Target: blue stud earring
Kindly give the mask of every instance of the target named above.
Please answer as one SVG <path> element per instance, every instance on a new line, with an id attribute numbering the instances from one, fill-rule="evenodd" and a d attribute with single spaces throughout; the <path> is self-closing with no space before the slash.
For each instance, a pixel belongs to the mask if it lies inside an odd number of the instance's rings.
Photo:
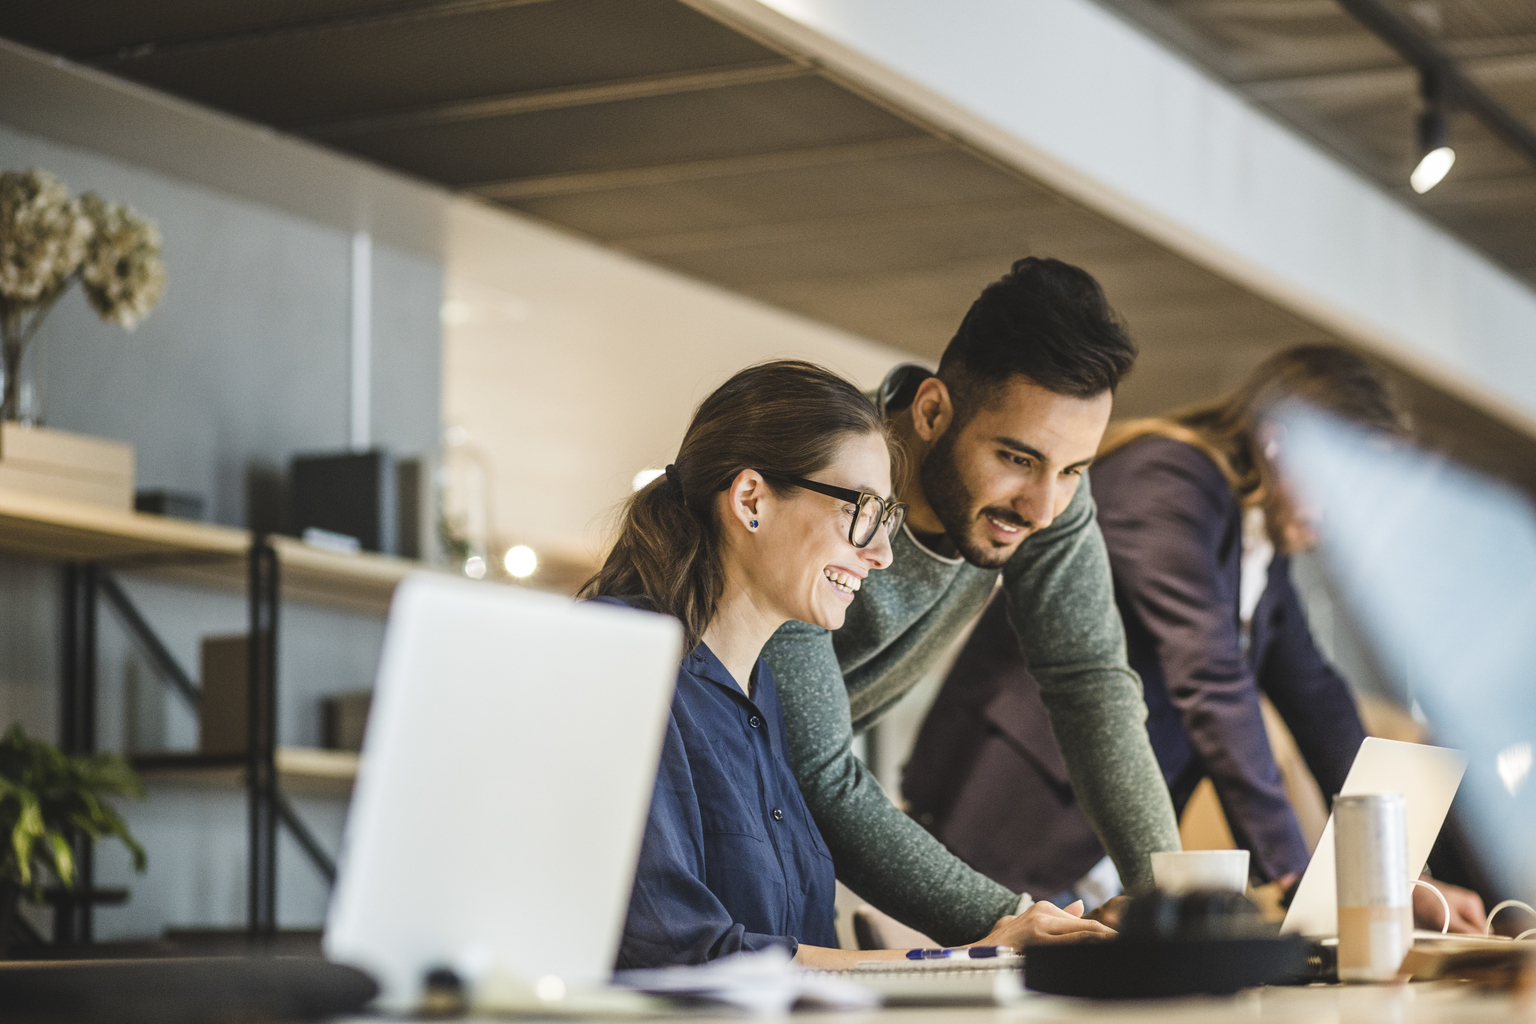
<path id="1" fill-rule="evenodd" d="M 755 519 L 750 522 L 750 528 L 754 530 L 758 529 L 758 520 Z"/>

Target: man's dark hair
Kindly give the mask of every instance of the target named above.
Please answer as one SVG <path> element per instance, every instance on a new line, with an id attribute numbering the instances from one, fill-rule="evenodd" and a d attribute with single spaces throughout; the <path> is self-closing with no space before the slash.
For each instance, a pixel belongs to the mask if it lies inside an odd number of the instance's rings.
<path id="1" fill-rule="evenodd" d="M 1028 257 L 1016 261 L 1006 275 L 986 287 L 970 308 L 943 355 L 938 373 L 966 417 L 1015 375 L 1021 375 L 1047 390 L 1076 398 L 1090 398 L 1114 389 L 1135 361 L 1136 350 L 1122 322 L 1109 305 L 1099 284 L 1084 270 L 1056 259 Z"/>

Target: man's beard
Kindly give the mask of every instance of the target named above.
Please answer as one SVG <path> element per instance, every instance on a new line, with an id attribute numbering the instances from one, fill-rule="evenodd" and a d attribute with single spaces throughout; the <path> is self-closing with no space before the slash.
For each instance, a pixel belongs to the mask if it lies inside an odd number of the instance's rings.
<path id="1" fill-rule="evenodd" d="M 1031 524 L 1008 507 L 975 508 L 972 494 L 960 476 L 954 453 L 955 440 L 959 431 L 952 426 L 937 441 L 919 466 L 919 477 L 927 501 L 944 527 L 948 537 L 963 558 L 969 563 L 980 568 L 1001 568 L 1017 549 L 1017 542 L 1001 547 L 992 538 L 977 536 L 983 517 L 990 517 L 1028 531 Z"/>

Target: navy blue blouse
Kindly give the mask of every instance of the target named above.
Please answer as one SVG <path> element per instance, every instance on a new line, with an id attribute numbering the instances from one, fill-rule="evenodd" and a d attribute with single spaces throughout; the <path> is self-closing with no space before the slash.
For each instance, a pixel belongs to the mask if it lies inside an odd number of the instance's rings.
<path id="1" fill-rule="evenodd" d="M 759 658 L 753 677 L 753 699 L 748 698 L 709 648 L 701 643 L 681 664 L 616 968 L 621 970 L 704 962 L 729 953 L 778 945 L 794 954 L 800 942 L 836 948 L 834 924 L 835 877 L 831 856 L 803 800 L 787 760 L 782 713 L 770 668 Z"/>

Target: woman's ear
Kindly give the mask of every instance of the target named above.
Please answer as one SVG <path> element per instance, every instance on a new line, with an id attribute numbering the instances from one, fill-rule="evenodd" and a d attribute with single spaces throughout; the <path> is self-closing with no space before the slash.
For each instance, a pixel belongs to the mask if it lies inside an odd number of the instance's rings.
<path id="1" fill-rule="evenodd" d="M 759 472 L 753 469 L 741 470 L 728 487 L 725 494 L 728 515 L 743 526 L 749 532 L 756 532 L 761 526 L 768 490 L 766 482 Z"/>
<path id="2" fill-rule="evenodd" d="M 936 376 L 930 376 L 920 384 L 910 407 L 914 432 L 924 443 L 930 443 L 940 437 L 954 421 L 954 409 L 950 392 L 942 380 Z"/>

